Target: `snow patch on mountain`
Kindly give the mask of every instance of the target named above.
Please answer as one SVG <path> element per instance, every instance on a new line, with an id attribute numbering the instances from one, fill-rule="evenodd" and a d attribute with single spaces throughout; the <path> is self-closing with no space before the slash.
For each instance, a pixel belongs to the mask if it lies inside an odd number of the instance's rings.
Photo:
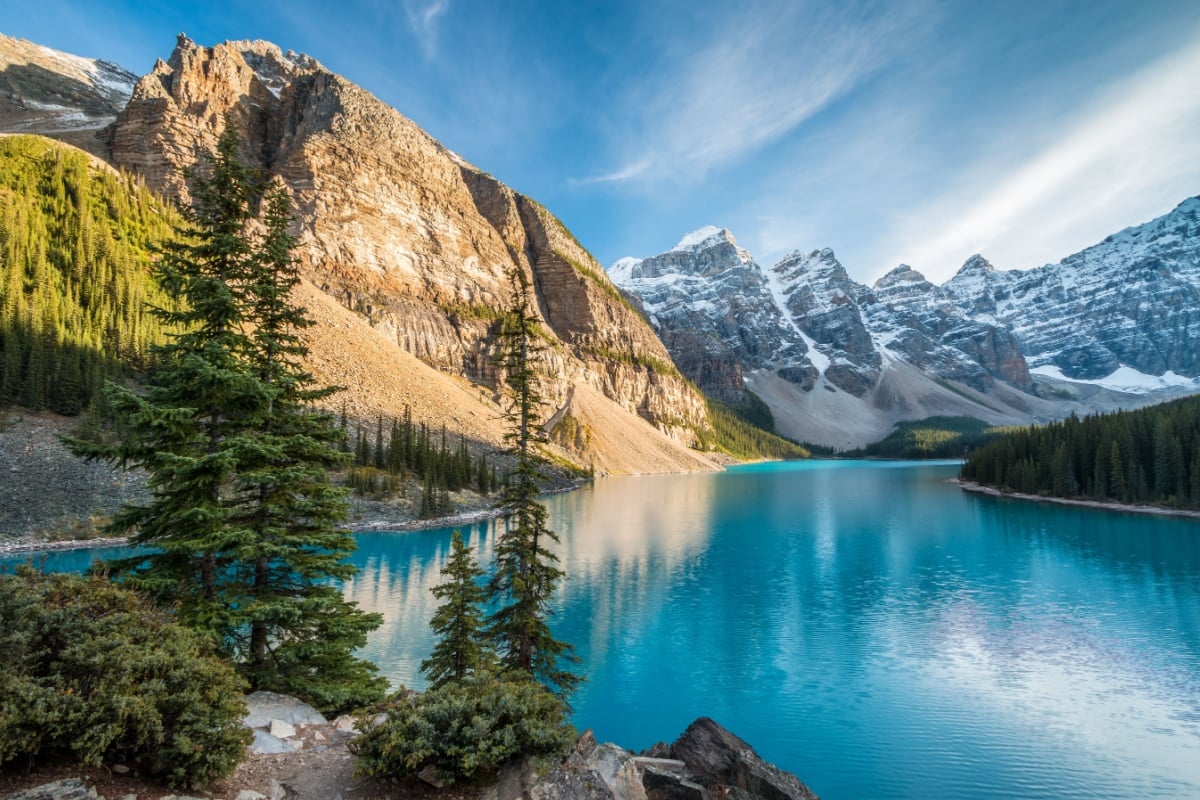
<path id="1" fill-rule="evenodd" d="M 607 271 L 611 280 L 618 285 L 623 286 L 633 280 L 634 270 L 645 260 L 640 258 L 630 257 L 623 257 L 608 267 Z"/>
<path id="2" fill-rule="evenodd" d="M 702 246 L 710 239 L 729 233 L 724 229 L 711 225 L 707 225 L 684 235 L 671 251 L 679 251 L 686 250 Z"/>
<path id="3" fill-rule="evenodd" d="M 1200 378 L 1190 378 L 1168 371 L 1158 376 L 1146 374 L 1124 364 L 1107 376 L 1097 379 L 1077 379 L 1066 376 L 1059 367 L 1049 364 L 1031 368 L 1031 373 L 1062 381 L 1096 386 L 1117 391 L 1139 394 L 1144 394 L 1180 388 L 1200 389 Z"/>

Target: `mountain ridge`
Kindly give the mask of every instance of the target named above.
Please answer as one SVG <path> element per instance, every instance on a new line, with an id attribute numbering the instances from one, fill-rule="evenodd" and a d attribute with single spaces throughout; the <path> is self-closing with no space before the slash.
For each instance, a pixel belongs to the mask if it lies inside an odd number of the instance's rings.
<path id="1" fill-rule="evenodd" d="M 852 280 L 831 249 L 794 250 L 766 269 L 746 251 L 731 259 L 721 238 L 688 234 L 689 246 L 645 259 L 623 258 L 609 271 L 615 281 L 645 304 L 650 319 L 686 374 L 707 391 L 754 390 L 767 401 L 783 433 L 801 440 L 838 447 L 859 447 L 884 436 L 895 422 L 935 415 L 968 414 L 998 424 L 1027 424 L 1065 416 L 1134 406 L 1200 388 L 1200 347 L 1200 280 L 1200 198 L 1189 198 L 1163 217 L 1125 229 L 1053 265 L 1025 271 L 999 271 L 979 254 L 968 259 L 956 275 L 938 287 L 909 265 L 899 265 L 868 286 Z M 682 361 L 676 347 L 733 320 L 741 338 L 708 336 L 708 355 Z M 752 306 L 754 320 L 778 319 L 772 337 L 762 337 L 743 309 Z M 714 375 L 740 375 L 742 386 L 712 380 Z M 714 227 L 729 242 L 736 242 L 727 230 Z M 706 268 L 702 282 L 694 274 Z"/>

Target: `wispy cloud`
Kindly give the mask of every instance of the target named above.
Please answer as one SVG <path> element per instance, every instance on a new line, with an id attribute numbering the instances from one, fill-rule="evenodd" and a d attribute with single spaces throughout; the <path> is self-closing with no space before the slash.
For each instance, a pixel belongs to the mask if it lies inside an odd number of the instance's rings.
<path id="1" fill-rule="evenodd" d="M 895 237 L 878 247 L 926 271 L 931 279 L 946 279 L 971 253 L 982 252 L 1001 267 L 1029 267 L 1060 258 L 1132 223 L 1143 222 L 1200 189 L 1200 92 L 1196 92 L 1196 79 L 1200 72 L 1200 41 L 1194 41 L 1133 76 L 1104 90 L 1093 105 L 1063 121 L 1043 150 L 1019 163 L 991 164 L 971 172 L 1005 176 L 984 187 L 973 181 L 960 182 L 900 219 Z"/>
<path id="2" fill-rule="evenodd" d="M 768 1 L 713 14 L 700 42 L 686 41 L 687 49 L 675 47 L 631 90 L 626 119 L 618 120 L 618 166 L 581 182 L 602 183 L 668 177 L 674 179 L 700 176 L 776 141 L 849 92 L 895 57 L 911 39 L 912 30 L 926 24 L 924 3 L 891 4 L 884 6 L 862 3 L 831 4 Z"/>
<path id="3" fill-rule="evenodd" d="M 438 44 L 438 27 L 439 19 L 444 16 L 450 5 L 450 0 L 432 0 L 428 2 L 414 2 L 410 0 L 404 0 L 404 9 L 410 27 L 426 57 L 432 57 L 437 54 Z"/>
<path id="4" fill-rule="evenodd" d="M 572 185 L 587 185 L 624 182 L 645 174 L 653 164 L 651 157 L 647 156 L 627 164 L 611 172 L 596 175 L 581 179 L 571 178 L 568 182 Z"/>

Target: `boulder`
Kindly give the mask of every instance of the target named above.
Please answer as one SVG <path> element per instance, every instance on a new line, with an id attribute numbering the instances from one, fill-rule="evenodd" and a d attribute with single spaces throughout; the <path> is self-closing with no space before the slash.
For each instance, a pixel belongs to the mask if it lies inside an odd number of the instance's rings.
<path id="1" fill-rule="evenodd" d="M 323 715 L 310 705 L 290 696 L 266 691 L 258 691 L 246 696 L 248 713 L 243 719 L 243 726 L 250 728 L 266 727 L 276 720 L 295 725 L 304 725 L 325 724 L 327 721 Z"/>
<path id="2" fill-rule="evenodd" d="M 610 742 L 593 747 L 585 766 L 600 777 L 611 792 L 615 800 L 647 800 L 640 769 L 635 756 Z"/>
<path id="3" fill-rule="evenodd" d="M 333 726 L 337 732 L 356 734 L 359 732 L 357 728 L 356 721 L 352 716 L 344 714 L 334 719 Z"/>
<path id="4" fill-rule="evenodd" d="M 816 800 L 816 795 L 794 776 L 765 761 L 745 742 L 709 718 L 700 718 L 691 724 L 671 748 L 674 758 L 683 761 L 696 782 L 713 792 L 773 800 Z"/>
<path id="5" fill-rule="evenodd" d="M 69 778 L 41 785 L 14 794 L 8 795 L 4 800 L 93 800 L 98 797 L 96 791 L 88 787 L 80 778 Z"/>

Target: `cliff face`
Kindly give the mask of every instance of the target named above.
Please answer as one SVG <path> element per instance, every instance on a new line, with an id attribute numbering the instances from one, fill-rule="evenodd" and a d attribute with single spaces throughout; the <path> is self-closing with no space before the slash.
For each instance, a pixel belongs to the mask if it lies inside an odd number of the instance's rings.
<path id="1" fill-rule="evenodd" d="M 1008 328 L 1019 340 L 1029 361 L 1036 368 L 1055 368 L 1069 378 L 1085 380 L 1100 379 L 1125 366 L 1154 377 L 1169 372 L 1192 378 L 1200 373 L 1200 247 L 1200 197 L 1192 197 L 1162 217 L 1122 231 L 1058 263 L 1029 270 L 999 271 L 980 256 L 973 256 L 942 289 L 964 311 Z"/>
<path id="2" fill-rule="evenodd" d="M 141 79 L 112 129 L 112 161 L 142 176 L 151 187 L 186 200 L 182 169 L 196 165 L 199 154 L 212 149 L 228 115 L 248 142 L 243 156 L 255 166 L 282 179 L 292 192 L 297 214 L 298 253 L 307 278 L 409 353 L 438 370 L 495 388 L 490 361 L 491 323 L 511 299 L 511 270 L 523 271 L 536 289 L 539 313 L 551 334 L 546 373 L 554 377 L 545 388 L 551 405 L 561 409 L 574 385 L 587 385 L 685 445 L 707 424 L 703 400 L 676 372 L 669 354 L 640 315 L 622 298 L 601 267 L 547 210 L 459 158 L 394 109 L 312 60 L 261 42 L 229 42 L 207 49 L 181 36 L 171 57 Z"/>

